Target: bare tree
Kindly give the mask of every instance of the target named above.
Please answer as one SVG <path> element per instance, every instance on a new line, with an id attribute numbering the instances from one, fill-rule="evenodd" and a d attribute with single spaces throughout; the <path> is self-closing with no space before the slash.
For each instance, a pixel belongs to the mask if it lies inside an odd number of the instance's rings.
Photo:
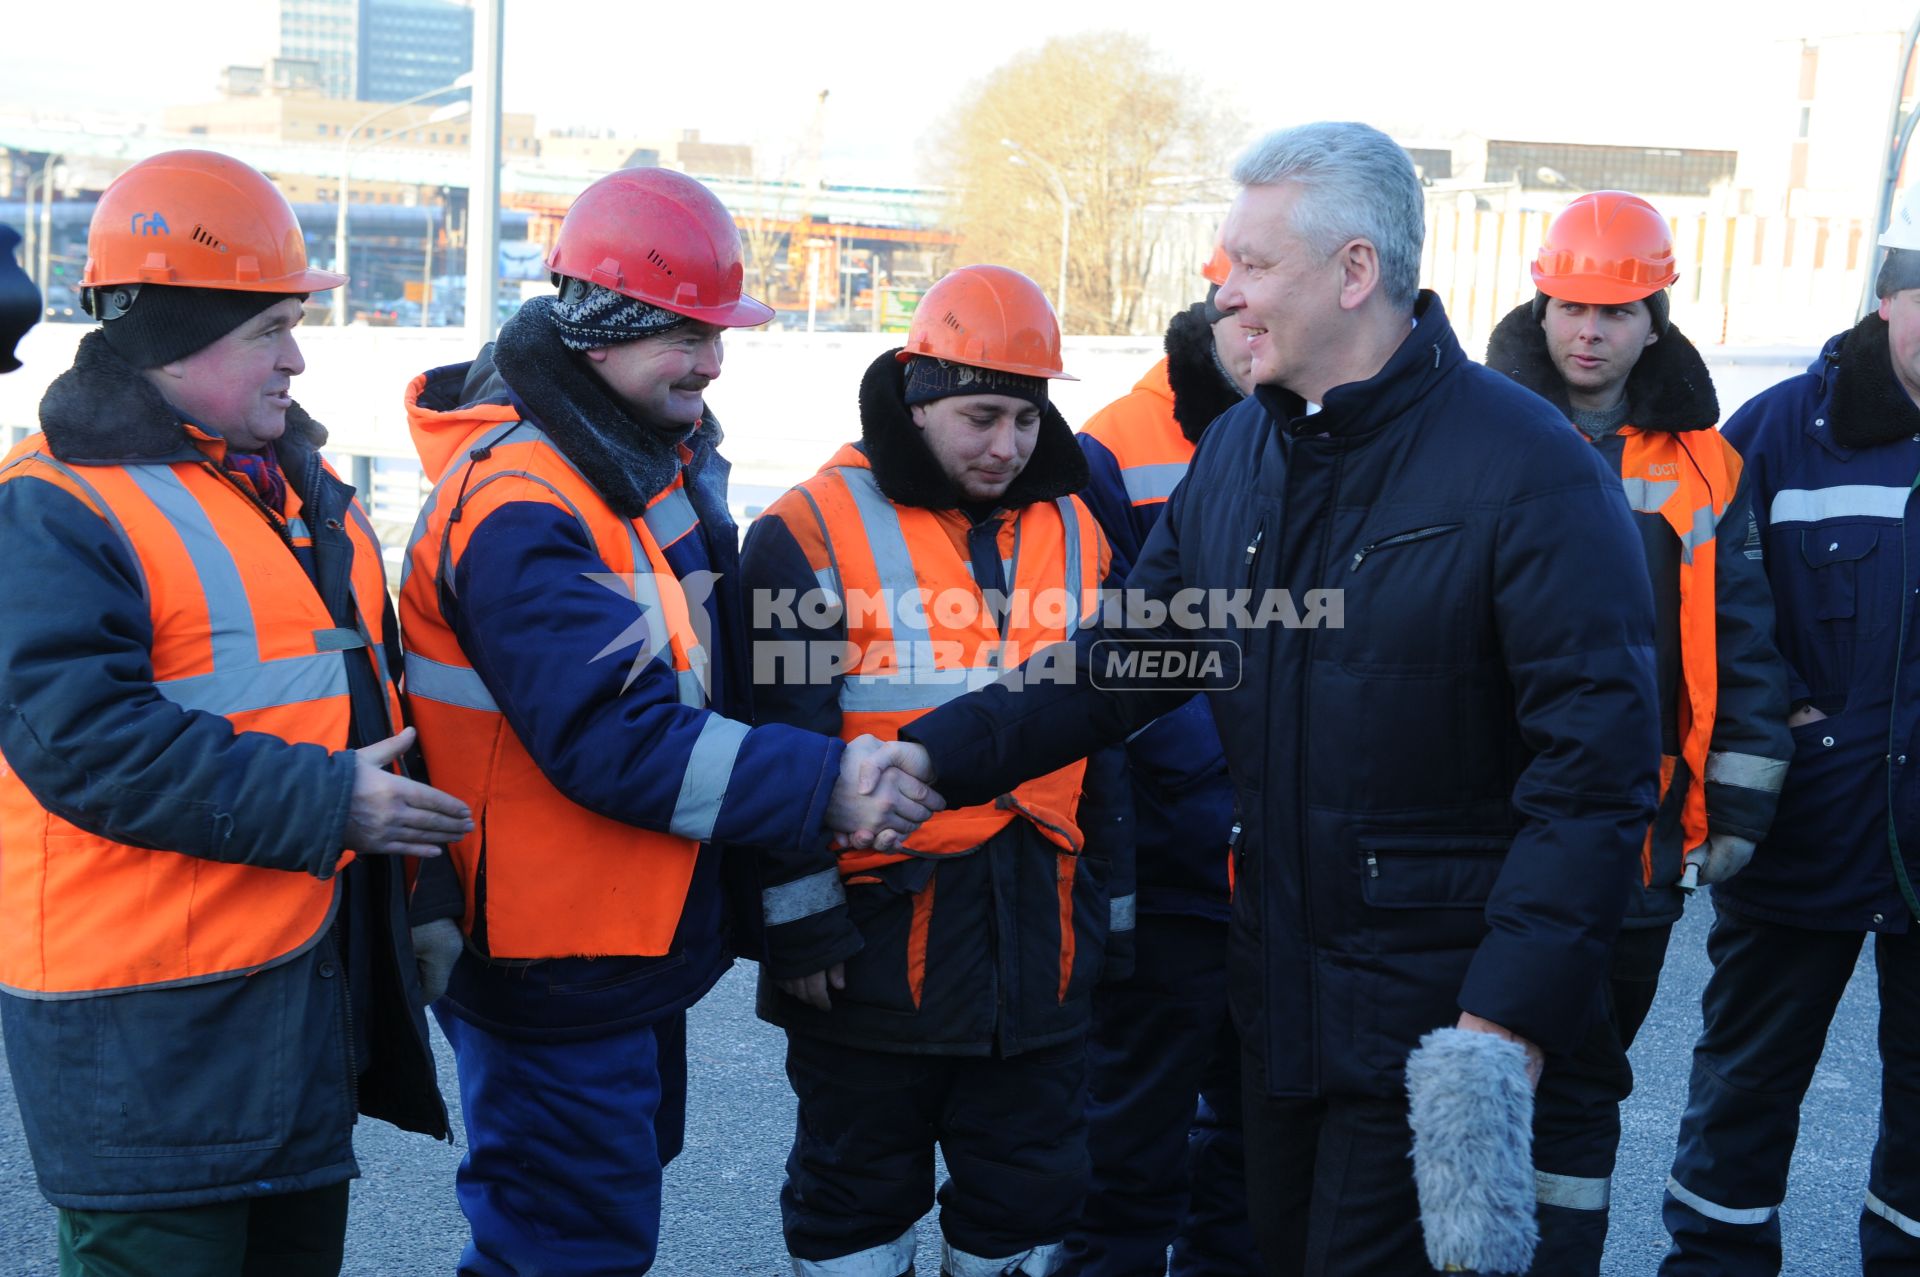
<path id="1" fill-rule="evenodd" d="M 1149 280 L 1158 272 L 1197 272 L 1199 264 L 1171 251 L 1161 221 L 1170 207 L 1192 200 L 1216 177 L 1215 196 L 1225 198 L 1228 155 L 1243 136 L 1240 124 L 1218 108 L 1196 77 L 1166 67 L 1143 38 L 1125 33 L 1101 32 L 1054 39 L 998 68 L 970 91 L 935 137 L 938 177 L 954 190 L 951 215 L 964 261 L 1006 264 L 1029 274 L 1052 295 L 1057 289 L 1062 244 L 1060 193 L 1068 203 L 1067 319 L 1072 332 L 1122 335 L 1156 329 L 1168 316 L 1150 311 Z"/>

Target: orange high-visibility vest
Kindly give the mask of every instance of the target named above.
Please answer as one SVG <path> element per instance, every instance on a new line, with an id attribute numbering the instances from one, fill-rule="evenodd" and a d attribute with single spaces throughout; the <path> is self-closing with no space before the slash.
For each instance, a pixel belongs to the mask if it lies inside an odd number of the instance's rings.
<path id="1" fill-rule="evenodd" d="M 1116 460 L 1130 504 L 1136 506 L 1167 500 L 1189 467 L 1196 446 L 1187 438 L 1173 414 L 1174 400 L 1168 377 L 1168 360 L 1163 358 L 1135 385 L 1133 393 L 1108 405 L 1086 423 L 1081 432 L 1102 444 Z"/>
<path id="2" fill-rule="evenodd" d="M 748 728 L 714 713 L 707 718 L 669 831 L 653 831 L 604 817 L 569 800 L 547 779 L 504 717 L 440 611 L 440 593 L 453 590 L 455 571 L 475 528 L 502 505 L 537 501 L 566 511 L 580 522 L 608 569 L 607 584 L 633 599 L 647 632 L 647 653 L 670 654 L 682 705 L 705 707 L 708 657 L 691 623 L 688 600 L 661 549 L 698 523 L 680 478 L 655 497 L 641 519 L 623 519 L 542 431 L 505 406 L 461 410 L 474 420 L 473 430 L 424 506 L 410 544 L 400 600 L 407 692 L 432 782 L 472 806 L 477 829 L 449 848 L 468 902 L 462 925 L 471 933 L 484 911 L 486 949 L 495 957 L 515 959 L 619 955 L 666 955 L 683 910 L 701 842 L 711 836 L 726 777 L 702 766 L 703 749 L 730 757 Z"/>
<path id="3" fill-rule="evenodd" d="M 348 746 L 351 715 L 347 660 L 374 660 L 388 694 L 389 724 L 375 725 L 379 738 L 400 721 L 399 703 L 384 665 L 384 574 L 378 540 L 356 503 L 346 531 L 354 546 L 352 582 L 359 625 L 340 629 L 273 523 L 211 460 L 72 467 L 53 457 L 38 434 L 16 447 L 0 465 L 0 484 L 38 479 L 66 491 L 118 532 L 138 568 L 151 613 L 153 686 L 179 708 L 222 716 L 238 731 L 253 731 L 338 751 Z M 0 986 L 32 997 L 75 997 L 209 981 L 258 971 L 308 949 L 331 922 L 338 880 L 125 845 L 84 830 L 44 809 L 9 767 L 0 783 Z M 296 544 L 311 544 L 296 491 L 289 486 L 285 529 Z"/>
<path id="4" fill-rule="evenodd" d="M 1044 647 L 1071 637 L 1095 611 L 1108 553 L 1096 520 L 1075 496 L 1025 505 L 1000 531 L 1003 573 L 1010 602 L 1004 639 L 971 570 L 964 546 L 968 523 L 964 513 L 896 505 L 881 492 L 864 453 L 847 444 L 817 474 L 798 487 L 811 509 L 785 520 L 799 545 L 844 606 L 851 666 L 837 680 L 843 740 L 869 733 L 891 741 L 908 722 L 968 691 L 992 682 Z M 994 802 L 936 813 L 906 841 L 907 854 L 942 857 L 974 850 L 1019 815 L 1059 847 L 1078 853 L 1082 843 L 1077 812 L 1085 766 L 1084 759 L 1018 786 Z M 840 868 L 850 874 L 905 860 L 906 854 L 840 849 Z"/>
<path id="5" fill-rule="evenodd" d="M 1630 508 L 1639 513 L 1658 513 L 1674 530 L 1681 544 L 1679 616 L 1683 694 L 1677 705 L 1681 758 L 1687 763 L 1690 779 L 1682 814 L 1683 854 L 1705 844 L 1708 834 L 1705 791 L 1710 747 L 1717 715 L 1718 677 L 1716 562 L 1718 524 L 1739 483 L 1743 462 L 1717 431 L 1651 432 L 1628 426 L 1619 431 L 1624 441 L 1620 474 Z M 1662 758 L 1660 796 L 1663 803 L 1676 773 L 1676 757 Z M 1652 831 L 1650 827 L 1643 845 L 1643 881 L 1652 884 Z"/>

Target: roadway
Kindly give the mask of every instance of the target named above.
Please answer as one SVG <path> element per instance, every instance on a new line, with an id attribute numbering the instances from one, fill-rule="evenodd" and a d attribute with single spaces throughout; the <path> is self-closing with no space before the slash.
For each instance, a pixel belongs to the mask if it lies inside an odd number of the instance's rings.
<path id="1" fill-rule="evenodd" d="M 668 1171 L 659 1277 L 780 1277 L 790 1271 L 780 1242 L 777 1195 L 794 1110 L 782 1067 L 782 1035 L 752 1017 L 752 968 L 742 965 L 694 1011 L 690 1025 L 691 1109 L 686 1152 Z M 1859 1269 L 1856 1223 L 1879 1106 L 1872 958 L 1864 956 L 1834 1026 L 1807 1104 L 1783 1221 L 1787 1250 L 1786 1277 L 1830 1277 Z M 1660 1197 L 1684 1100 L 1691 1045 L 1699 1028 L 1698 997 L 1706 976 L 1704 937 L 1711 910 L 1703 892 L 1676 931 L 1660 996 L 1632 1056 L 1640 1086 L 1626 1111 L 1605 1274 L 1609 1277 L 1647 1277 L 1666 1245 L 1659 1217 Z M 459 1150 L 370 1121 L 356 1139 L 364 1177 L 354 1185 L 346 1277 L 403 1277 L 452 1273 L 466 1232 L 451 1190 Z M 0 1073 L 0 1277 L 55 1277 L 54 1213 L 36 1193 L 9 1083 Z M 922 1223 L 919 1273 L 938 1273 L 938 1238 L 930 1219 Z M 444 1091 L 452 1101 L 457 1094 L 446 1044 L 436 1036 Z"/>

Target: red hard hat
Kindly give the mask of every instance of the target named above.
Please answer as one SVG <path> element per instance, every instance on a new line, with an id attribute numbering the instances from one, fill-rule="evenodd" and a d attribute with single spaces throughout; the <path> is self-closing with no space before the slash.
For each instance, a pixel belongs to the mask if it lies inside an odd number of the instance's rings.
<path id="1" fill-rule="evenodd" d="M 88 231 L 88 254 L 81 281 L 84 288 L 149 284 L 254 292 L 309 293 L 339 287 L 347 277 L 308 267 L 303 233 L 287 200 L 266 176 L 245 163 L 222 154 L 198 149 L 160 153 L 131 166 L 109 185 L 98 202 Z"/>
<path id="2" fill-rule="evenodd" d="M 974 265 L 952 270 L 924 294 L 914 312 L 905 346 L 896 357 L 901 363 L 917 356 L 928 356 L 978 367 L 1049 379 L 1079 380 L 1063 372 L 1060 329 L 1053 309 L 1039 286 L 1021 272 L 995 265 Z"/>
<path id="3" fill-rule="evenodd" d="M 1578 197 L 1551 222 L 1532 267 L 1532 277 L 1540 293 L 1574 303 L 1609 305 L 1644 299 L 1677 280 L 1670 226 L 1646 200 L 1621 191 L 1595 191 Z"/>
<path id="4" fill-rule="evenodd" d="M 569 208 L 546 264 L 552 272 L 602 285 L 618 293 L 699 321 L 725 327 L 749 327 L 768 322 L 774 311 L 742 293 L 743 269 L 740 236 L 730 213 L 702 183 L 679 172 L 657 168 L 635 168 L 613 172 L 588 186 Z"/>

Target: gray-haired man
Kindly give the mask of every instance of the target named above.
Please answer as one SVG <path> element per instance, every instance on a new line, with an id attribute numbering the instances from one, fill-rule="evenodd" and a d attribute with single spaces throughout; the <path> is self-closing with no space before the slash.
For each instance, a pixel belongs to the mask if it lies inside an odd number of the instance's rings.
<path id="1" fill-rule="evenodd" d="M 1240 810 L 1228 984 L 1244 1046 L 1249 1206 L 1272 1274 L 1382 1274 L 1425 1270 L 1402 1077 L 1407 1054 L 1424 1032 L 1454 1023 L 1519 1042 L 1539 1083 L 1542 1111 L 1598 1026 L 1606 963 L 1654 804 L 1657 749 L 1650 591 L 1616 477 L 1546 403 L 1464 357 L 1437 298 L 1416 287 L 1425 208 L 1411 162 L 1388 137 L 1362 124 L 1314 124 L 1269 135 L 1243 155 L 1224 241 L 1233 269 L 1216 302 L 1238 316 L 1253 358 L 1256 393 L 1209 428 L 1127 584 L 1159 602 L 1192 588 L 1266 601 L 1251 625 L 1228 607 L 1205 630 L 1092 628 L 1077 636 L 1080 678 L 995 684 L 919 719 L 901 734 L 925 747 L 940 790 L 955 805 L 981 801 L 1137 728 L 1190 695 L 1187 686 L 1119 689 L 1100 676 L 1112 649 L 1195 637 L 1235 642 L 1242 657 L 1238 682 L 1211 692 Z M 1563 1212 L 1542 1208 L 1548 1255 Z M 1577 1188 L 1544 1179 L 1548 1203 Z"/>

